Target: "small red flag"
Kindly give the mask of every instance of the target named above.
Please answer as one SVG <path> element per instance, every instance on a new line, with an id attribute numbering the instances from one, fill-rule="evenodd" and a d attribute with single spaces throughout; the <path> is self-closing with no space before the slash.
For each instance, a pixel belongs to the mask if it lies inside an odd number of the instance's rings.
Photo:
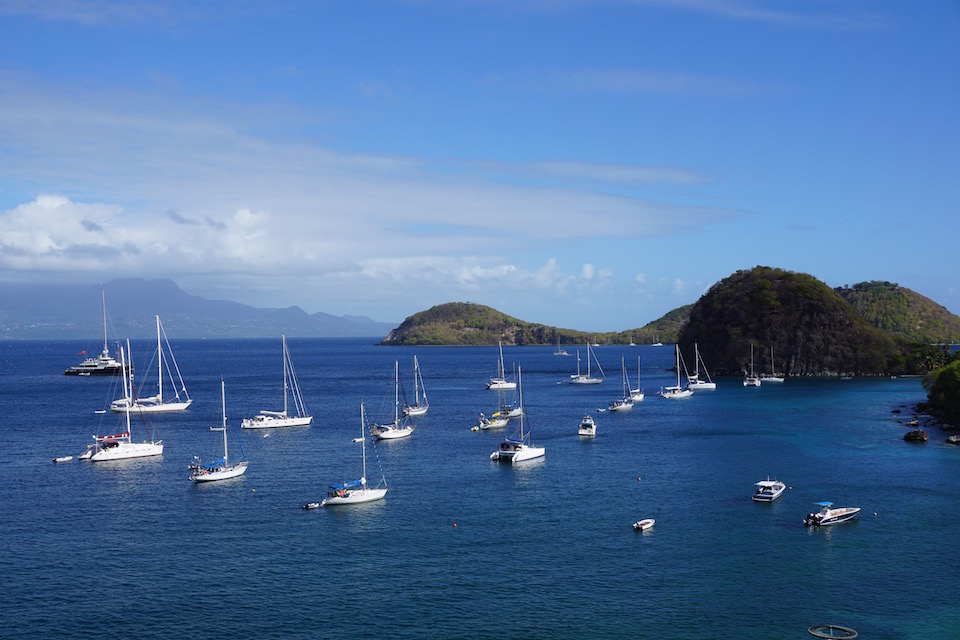
<path id="1" fill-rule="evenodd" d="M 78 355 L 83 356 L 87 355 L 85 349 L 84 351 L 80 351 L 79 350 Z"/>

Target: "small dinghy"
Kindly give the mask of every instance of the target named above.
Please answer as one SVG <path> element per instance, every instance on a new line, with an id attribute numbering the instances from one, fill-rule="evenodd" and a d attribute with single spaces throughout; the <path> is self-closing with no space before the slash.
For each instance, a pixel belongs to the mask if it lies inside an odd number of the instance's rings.
<path id="1" fill-rule="evenodd" d="M 302 509 L 307 510 L 316 509 L 320 507 L 320 503 L 318 502 L 312 502 L 302 505 Z"/>
<path id="2" fill-rule="evenodd" d="M 54 457 L 53 460 L 54 463 L 68 462 L 73 460 L 73 456 L 71 455 L 66 455 L 68 456 L 64 456 Z"/>
<path id="3" fill-rule="evenodd" d="M 633 527 L 635 531 L 646 531 L 653 527 L 655 520 L 653 519 L 645 519 L 634 523 Z"/>

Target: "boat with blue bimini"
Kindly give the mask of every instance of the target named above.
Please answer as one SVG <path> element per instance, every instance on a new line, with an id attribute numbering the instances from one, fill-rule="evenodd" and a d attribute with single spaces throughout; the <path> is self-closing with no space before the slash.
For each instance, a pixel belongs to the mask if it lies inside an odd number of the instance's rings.
<path id="1" fill-rule="evenodd" d="M 330 485 L 326 498 L 321 502 L 319 506 L 345 505 L 365 503 L 383 499 L 387 491 L 387 484 L 381 468 L 381 482 L 375 487 L 369 488 L 366 477 L 366 466 L 365 445 L 366 437 L 364 433 L 365 425 L 365 418 L 363 405 L 361 402 L 361 436 L 353 441 L 360 442 L 362 454 L 362 473 L 359 479 L 336 485 Z"/>

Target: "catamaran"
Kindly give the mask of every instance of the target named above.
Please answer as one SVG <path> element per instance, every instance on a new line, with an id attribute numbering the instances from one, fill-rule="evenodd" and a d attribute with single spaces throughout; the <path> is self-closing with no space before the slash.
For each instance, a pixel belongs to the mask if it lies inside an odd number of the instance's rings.
<path id="1" fill-rule="evenodd" d="M 284 407 L 282 411 L 273 411 L 263 410 L 256 416 L 244 419 L 240 425 L 245 429 L 257 429 L 283 427 L 308 426 L 312 423 L 312 417 L 305 408 L 285 336 L 282 334 L 283 380 L 283 387 Z M 292 398 L 295 415 L 289 414 L 288 395 Z"/>
<path id="2" fill-rule="evenodd" d="M 191 405 L 193 399 L 190 399 L 165 332 L 157 314 L 156 318 L 157 334 L 157 349 L 154 356 L 157 360 L 158 381 L 157 394 L 149 397 L 133 397 L 133 372 L 131 367 L 128 389 L 130 393 L 112 403 L 111 410 L 117 412 L 139 411 L 145 413 L 152 413 L 184 411 Z M 171 362 L 181 388 L 174 387 L 174 399 L 164 397 L 164 388 L 163 381 L 165 373 L 172 380 Z M 183 400 L 180 396 L 181 391 L 185 394 Z M 165 341 L 166 351 L 162 348 Z"/>
<path id="3" fill-rule="evenodd" d="M 319 506 L 327 506 L 356 504 L 379 500 L 384 498 L 387 491 L 387 485 L 381 469 L 381 482 L 374 488 L 368 487 L 366 476 L 365 438 L 365 418 L 363 405 L 361 402 L 361 436 L 353 441 L 362 443 L 362 474 L 359 479 L 336 485 L 330 485 L 327 496 Z M 308 504 L 304 508 L 311 508 Z"/>
<path id="4" fill-rule="evenodd" d="M 545 455 L 545 448 L 533 446 L 530 441 L 529 431 L 524 434 L 524 414 L 522 410 L 519 420 L 519 438 L 506 438 L 490 456 L 490 461 L 508 461 L 514 464 L 542 457 Z M 518 383 L 519 387 L 518 398 L 521 411 L 523 407 L 522 392 L 522 371 L 518 370 Z"/>
<path id="5" fill-rule="evenodd" d="M 231 465 L 229 461 L 227 431 L 227 420 L 225 408 L 225 383 L 221 379 L 222 405 L 222 427 L 210 427 L 210 431 L 219 431 L 223 433 L 223 457 L 206 464 L 202 463 L 200 456 L 194 456 L 194 462 L 189 468 L 192 472 L 189 479 L 195 482 L 206 482 L 224 480 L 241 476 L 246 472 L 248 464 L 245 459 L 235 464 Z"/>
<path id="6" fill-rule="evenodd" d="M 79 459 L 88 459 L 93 462 L 104 462 L 161 455 L 163 451 L 162 440 L 153 440 L 145 421 L 144 426 L 147 431 L 148 440 L 140 442 L 133 442 L 131 435 L 131 424 L 130 411 L 125 411 L 125 418 L 126 430 L 122 433 L 113 434 L 104 436 L 94 436 L 94 444 L 89 447 L 86 452 L 80 455 Z M 128 381 L 126 376 L 122 377 L 125 395 L 129 397 Z M 120 353 L 122 366 L 126 367 L 125 353 L 121 346 Z M 129 340 L 126 346 L 129 350 Z"/>

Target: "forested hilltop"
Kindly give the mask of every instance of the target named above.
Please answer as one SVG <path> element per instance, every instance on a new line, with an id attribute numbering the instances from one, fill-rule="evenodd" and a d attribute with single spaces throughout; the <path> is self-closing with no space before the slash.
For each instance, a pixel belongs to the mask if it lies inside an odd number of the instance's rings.
<path id="1" fill-rule="evenodd" d="M 951 313 L 944 307 L 914 291 L 890 282 L 874 281 L 861 283 L 848 287 L 839 287 L 835 289 L 838 294 L 857 309 L 861 316 L 869 323 L 898 337 L 925 343 L 940 343 L 953 344 L 960 343 L 960 317 Z"/>
<path id="2" fill-rule="evenodd" d="M 454 302 L 438 305 L 409 317 L 381 341 L 382 345 L 399 346 L 426 345 L 442 346 L 461 345 L 496 345 L 500 340 L 505 345 L 556 345 L 558 341 L 562 345 L 582 344 L 587 341 L 609 344 L 650 343 L 660 341 L 666 343 L 675 342 L 680 330 L 686 322 L 691 305 L 678 308 L 641 328 L 619 332 L 596 333 L 579 331 L 523 321 L 500 312 L 488 306 L 466 302 Z"/>
<path id="3" fill-rule="evenodd" d="M 933 344 L 960 342 L 960 319 L 919 294 L 890 283 L 872 282 L 834 290 L 812 276 L 758 265 L 755 269 L 739 271 L 714 285 L 696 304 L 679 308 L 638 329 L 606 333 L 590 333 L 522 321 L 483 305 L 468 303 L 447 303 L 410 316 L 381 342 L 385 345 L 495 345 L 501 339 L 505 345 L 571 345 L 587 341 L 607 344 L 680 343 L 685 354 L 692 353 L 696 341 L 711 373 L 739 375 L 749 366 L 750 344 L 754 345 L 757 372 L 770 371 L 770 350 L 772 346 L 777 372 L 792 375 L 876 375 L 925 373 L 946 364 L 946 350 Z"/>
<path id="4" fill-rule="evenodd" d="M 754 346 L 757 372 L 771 372 L 770 351 L 773 347 L 776 371 L 790 375 L 877 375 L 925 373 L 943 364 L 947 357 L 945 349 L 902 338 L 872 325 L 836 291 L 810 275 L 761 266 L 750 270 L 740 271 L 714 285 L 692 308 L 689 321 L 680 334 L 679 343 L 683 352 L 692 352 L 695 342 L 706 361 L 717 374 L 739 375 L 749 368 L 750 346 Z"/>

